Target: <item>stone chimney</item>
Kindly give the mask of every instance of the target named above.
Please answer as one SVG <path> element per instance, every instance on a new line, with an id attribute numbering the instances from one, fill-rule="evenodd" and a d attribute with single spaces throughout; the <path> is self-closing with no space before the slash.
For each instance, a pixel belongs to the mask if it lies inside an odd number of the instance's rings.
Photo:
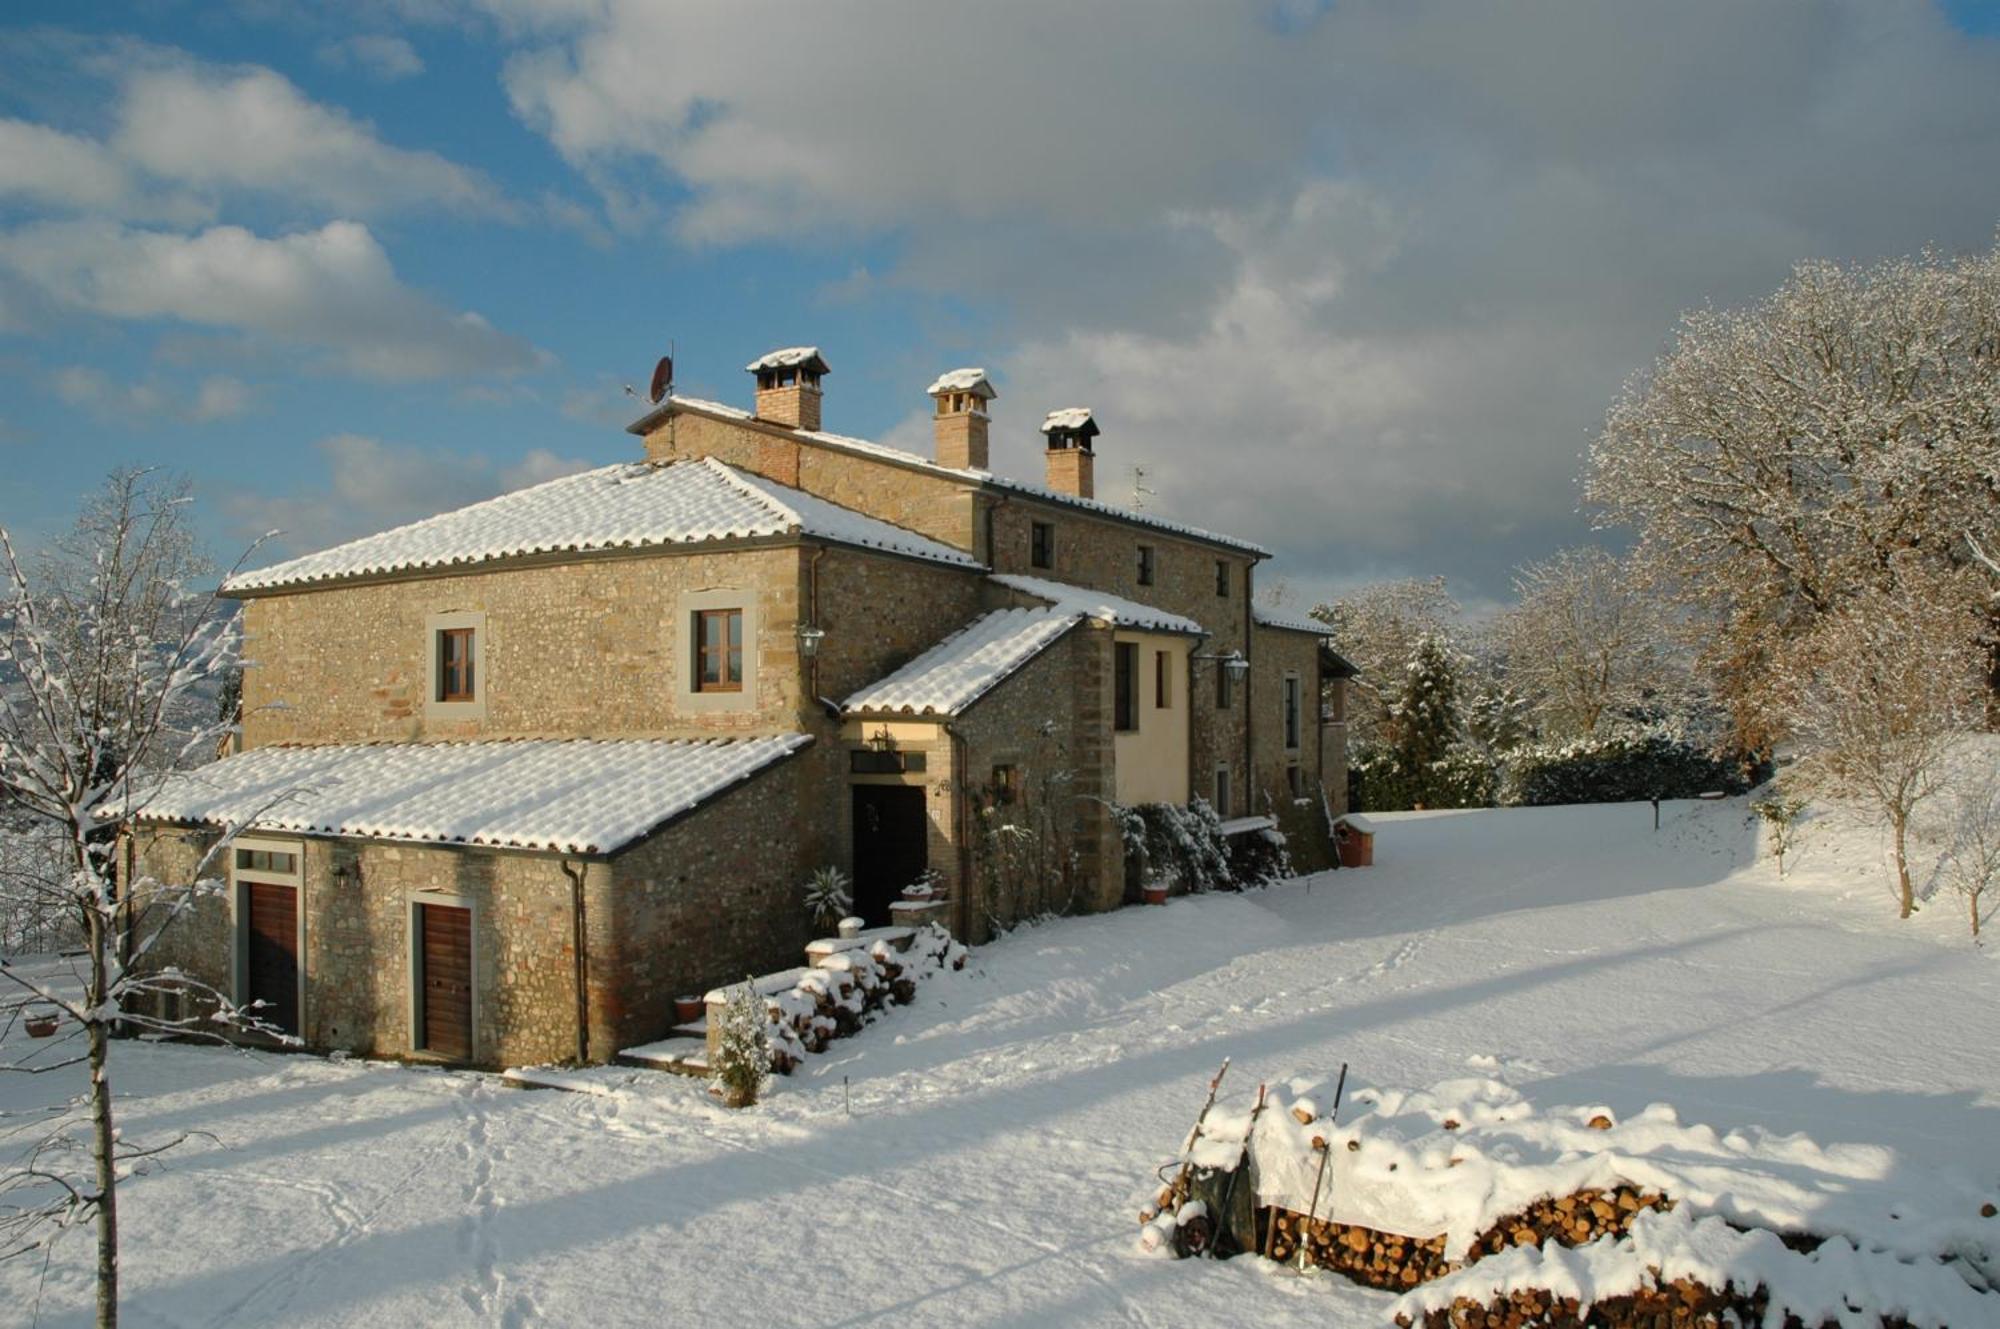
<path id="1" fill-rule="evenodd" d="M 1089 408 L 1069 408 L 1051 412 L 1040 427 L 1047 439 L 1046 467 L 1047 487 L 1058 492 L 1088 499 L 1094 497 L 1094 457 L 1091 442 L 1100 431 Z"/>
<path id="2" fill-rule="evenodd" d="M 756 379 L 755 415 L 758 419 L 798 429 L 816 431 L 821 427 L 821 379 L 829 370 L 817 348 L 807 346 L 772 351 L 745 367 Z"/>
<path id="3" fill-rule="evenodd" d="M 981 367 L 954 370 L 940 376 L 927 390 L 936 402 L 934 421 L 935 459 L 938 464 L 959 469 L 990 470 L 988 437 L 989 419 L 985 405 L 997 395 Z"/>

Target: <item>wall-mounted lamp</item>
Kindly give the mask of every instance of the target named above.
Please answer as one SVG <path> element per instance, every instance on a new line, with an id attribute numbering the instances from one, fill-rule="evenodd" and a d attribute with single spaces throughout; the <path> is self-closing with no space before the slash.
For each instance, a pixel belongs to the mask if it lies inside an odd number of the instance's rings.
<path id="1" fill-rule="evenodd" d="M 812 624 L 799 624 L 796 633 L 801 656 L 807 659 L 816 658 L 821 643 L 825 635 L 824 629 Z"/>
<path id="2" fill-rule="evenodd" d="M 1232 680 L 1240 680 L 1249 671 L 1250 663 L 1240 652 L 1233 649 L 1225 654 L 1194 655 L 1195 660 L 1218 662 L 1228 672 Z"/>

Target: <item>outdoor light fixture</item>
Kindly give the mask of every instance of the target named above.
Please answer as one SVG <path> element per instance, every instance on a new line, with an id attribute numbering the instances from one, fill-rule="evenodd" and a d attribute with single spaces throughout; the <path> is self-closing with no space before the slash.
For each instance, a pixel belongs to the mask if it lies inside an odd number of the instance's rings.
<path id="1" fill-rule="evenodd" d="M 816 657 L 820 644 L 826 634 L 823 628 L 809 624 L 799 624 L 796 634 L 801 656 L 809 660 Z"/>
<path id="2" fill-rule="evenodd" d="M 1232 680 L 1239 680 L 1249 671 L 1250 663 L 1240 652 L 1233 649 L 1227 653 L 1220 655 L 1195 655 L 1193 659 L 1217 662 L 1228 671 Z"/>

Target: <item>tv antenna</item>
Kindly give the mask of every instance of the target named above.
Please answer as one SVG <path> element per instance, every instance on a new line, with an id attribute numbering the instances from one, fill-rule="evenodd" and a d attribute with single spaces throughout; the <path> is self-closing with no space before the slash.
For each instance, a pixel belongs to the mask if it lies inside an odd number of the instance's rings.
<path id="1" fill-rule="evenodd" d="M 1133 465 L 1132 470 L 1132 499 L 1131 506 L 1134 511 L 1142 510 L 1144 506 L 1144 497 L 1156 493 L 1144 483 L 1149 475 L 1144 465 Z"/>

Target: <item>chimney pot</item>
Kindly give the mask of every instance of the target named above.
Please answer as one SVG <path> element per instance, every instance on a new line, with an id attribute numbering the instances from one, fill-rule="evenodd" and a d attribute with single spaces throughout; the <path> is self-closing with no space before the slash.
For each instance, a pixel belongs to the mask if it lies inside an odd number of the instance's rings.
<path id="1" fill-rule="evenodd" d="M 958 469 L 989 470 L 989 417 L 985 405 L 997 395 L 982 368 L 969 367 L 950 371 L 934 381 L 926 391 L 935 401 L 934 430 L 935 460 L 941 465 Z"/>
<path id="2" fill-rule="evenodd" d="M 745 366 L 756 381 L 755 416 L 759 419 L 801 430 L 816 431 L 821 427 L 821 378 L 830 370 L 816 347 L 802 346 L 772 351 Z"/>
<path id="3" fill-rule="evenodd" d="M 1092 440 L 1101 432 L 1089 408 L 1067 408 L 1051 412 L 1044 420 L 1041 430 L 1047 438 L 1046 471 L 1048 487 L 1057 492 L 1088 499 L 1094 498 L 1094 456 Z"/>

